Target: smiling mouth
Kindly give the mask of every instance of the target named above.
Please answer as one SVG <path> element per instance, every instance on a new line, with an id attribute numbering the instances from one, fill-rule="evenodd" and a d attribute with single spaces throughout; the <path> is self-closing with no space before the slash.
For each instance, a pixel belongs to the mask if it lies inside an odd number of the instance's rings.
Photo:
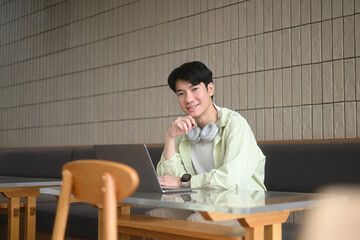
<path id="1" fill-rule="evenodd" d="M 192 111 L 194 111 L 199 105 L 200 104 L 196 104 L 194 105 L 193 105 L 189 107 L 187 107 L 187 110 Z"/>

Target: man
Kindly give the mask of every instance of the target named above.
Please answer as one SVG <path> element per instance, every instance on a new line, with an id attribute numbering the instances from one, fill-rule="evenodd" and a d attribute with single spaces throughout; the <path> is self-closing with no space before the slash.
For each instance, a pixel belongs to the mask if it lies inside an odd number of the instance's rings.
<path id="1" fill-rule="evenodd" d="M 226 108 L 221 108 L 215 105 L 212 100 L 215 88 L 212 78 L 212 72 L 202 63 L 197 61 L 184 64 L 172 71 L 168 78 L 168 84 L 177 96 L 178 103 L 186 116 L 180 117 L 172 123 L 166 133 L 164 151 L 157 168 L 159 182 L 163 186 L 186 186 L 194 188 L 212 188 L 234 190 L 266 190 L 264 183 L 264 175 L 265 157 L 258 146 L 249 125 L 243 117 L 236 112 Z M 160 209 L 152 209 L 148 214 L 155 216 L 185 219 L 195 221 L 202 221 L 201 216 L 190 211 L 178 210 Z"/>
<path id="2" fill-rule="evenodd" d="M 245 119 L 239 114 L 226 108 L 218 108 L 212 101 L 215 88 L 212 78 L 212 73 L 202 62 L 188 62 L 177 68 L 169 75 L 168 82 L 169 86 L 177 95 L 178 104 L 186 115 L 175 120 L 166 133 L 164 150 L 163 155 L 157 167 L 160 184 L 166 186 L 182 186 L 181 177 L 185 174 L 191 174 L 191 179 L 185 183 L 194 188 L 223 188 L 233 190 L 265 190 L 264 181 L 264 172 L 265 158 L 258 146 L 251 130 Z M 197 126 L 202 128 L 210 122 L 216 123 L 219 129 L 214 139 L 210 142 L 191 143 L 186 135 Z"/>

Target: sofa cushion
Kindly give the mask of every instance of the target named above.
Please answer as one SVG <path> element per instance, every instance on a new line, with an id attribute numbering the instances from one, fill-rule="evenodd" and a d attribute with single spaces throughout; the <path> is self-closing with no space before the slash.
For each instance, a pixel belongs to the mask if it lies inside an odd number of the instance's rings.
<path id="1" fill-rule="evenodd" d="M 352 183 L 350 184 L 360 183 L 360 174 L 357 173 L 360 168 L 360 142 L 350 142 L 336 143 L 332 143 L 287 144 L 261 144 L 259 145 L 266 157 L 265 176 L 265 184 L 268 190 L 275 191 L 308 192 L 314 192 L 325 185 L 343 183 Z"/>
<path id="2" fill-rule="evenodd" d="M 65 235 L 68 236 L 77 237 L 87 239 L 98 239 L 98 209 L 90 205 L 83 203 L 71 203 L 69 210 L 69 215 L 67 223 L 66 231 Z M 52 232 L 57 208 L 57 204 L 49 204 L 45 205 L 37 205 L 37 215 L 36 220 L 37 230 L 48 232 Z"/>
<path id="3" fill-rule="evenodd" d="M 63 165 L 68 162 L 71 161 L 72 157 L 73 149 L 37 149 L 33 150 L 16 150 L 4 151 L 0 153 L 0 175 L 11 176 L 33 177 L 54 178 L 60 179 L 62 177 L 61 170 Z"/>

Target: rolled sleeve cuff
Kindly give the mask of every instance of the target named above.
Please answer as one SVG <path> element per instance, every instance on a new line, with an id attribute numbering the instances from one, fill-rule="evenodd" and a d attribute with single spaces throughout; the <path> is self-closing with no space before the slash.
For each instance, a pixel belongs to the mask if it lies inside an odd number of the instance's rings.
<path id="1" fill-rule="evenodd" d="M 157 168 L 158 175 L 161 176 L 165 175 L 178 176 L 179 169 L 183 169 L 183 167 L 176 153 L 171 157 L 171 158 L 167 160 L 162 156 Z"/>

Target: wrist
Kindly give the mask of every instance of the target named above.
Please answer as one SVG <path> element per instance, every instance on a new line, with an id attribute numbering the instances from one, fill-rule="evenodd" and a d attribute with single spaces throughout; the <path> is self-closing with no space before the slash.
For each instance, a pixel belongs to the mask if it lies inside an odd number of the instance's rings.
<path id="1" fill-rule="evenodd" d="M 188 182 L 180 182 L 180 186 L 188 188 L 190 188 L 190 181 Z"/>
<path id="2" fill-rule="evenodd" d="M 169 129 L 166 133 L 165 137 L 167 141 L 175 141 L 176 137 L 177 136 L 172 136 L 170 131 Z"/>

